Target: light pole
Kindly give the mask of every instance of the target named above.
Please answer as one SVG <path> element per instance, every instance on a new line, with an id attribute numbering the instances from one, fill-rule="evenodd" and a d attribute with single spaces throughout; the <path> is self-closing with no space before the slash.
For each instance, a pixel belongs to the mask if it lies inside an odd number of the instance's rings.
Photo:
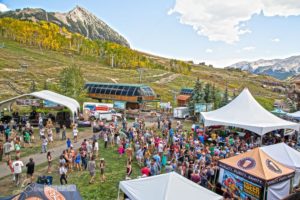
<path id="1" fill-rule="evenodd" d="M 144 70 L 143 68 L 137 68 L 137 70 L 139 74 L 139 82 L 142 83 L 142 74 Z"/>

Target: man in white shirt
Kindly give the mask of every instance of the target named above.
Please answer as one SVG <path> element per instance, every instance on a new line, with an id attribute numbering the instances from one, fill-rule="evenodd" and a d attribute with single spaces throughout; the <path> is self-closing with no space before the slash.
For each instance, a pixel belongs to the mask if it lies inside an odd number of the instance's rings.
<path id="1" fill-rule="evenodd" d="M 62 186 L 63 184 L 63 179 L 65 182 L 66 185 L 67 183 L 67 178 L 66 173 L 67 175 L 67 170 L 61 162 L 59 170 L 60 178 L 60 182 Z"/>
<path id="2" fill-rule="evenodd" d="M 19 160 L 19 157 L 16 157 L 16 162 L 15 160 L 12 164 L 12 166 L 14 170 L 15 181 L 17 186 L 19 185 L 21 177 L 22 169 L 23 165 L 24 166 L 23 162 Z"/>

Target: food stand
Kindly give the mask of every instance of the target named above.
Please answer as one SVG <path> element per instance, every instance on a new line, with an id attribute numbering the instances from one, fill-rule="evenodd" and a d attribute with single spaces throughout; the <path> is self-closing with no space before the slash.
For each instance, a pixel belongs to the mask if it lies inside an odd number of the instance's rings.
<path id="1" fill-rule="evenodd" d="M 220 171 L 218 181 L 222 186 L 223 190 L 228 188 L 236 197 L 243 199 L 263 199 L 272 200 L 281 199 L 289 195 L 292 188 L 292 180 L 294 176 L 295 171 L 286 167 L 274 160 L 263 151 L 258 148 L 252 150 L 245 153 L 241 154 L 222 160 L 218 161 L 218 166 L 220 167 Z"/>

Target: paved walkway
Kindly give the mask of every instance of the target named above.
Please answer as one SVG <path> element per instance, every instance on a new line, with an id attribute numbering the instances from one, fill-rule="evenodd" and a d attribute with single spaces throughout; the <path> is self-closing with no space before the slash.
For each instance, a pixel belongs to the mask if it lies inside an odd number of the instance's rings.
<path id="1" fill-rule="evenodd" d="M 39 153 L 25 157 L 24 157 L 20 159 L 23 163 L 24 164 L 23 171 L 24 172 L 26 172 L 26 169 L 25 164 L 29 162 L 29 158 L 33 158 L 34 161 L 36 166 L 46 162 L 46 153 L 43 153 L 43 154 L 39 152 Z M 61 145 L 61 146 L 50 149 L 47 150 L 50 151 L 51 151 L 52 158 L 55 159 L 59 157 L 61 155 L 62 151 L 66 149 L 66 144 Z M 2 178 L 11 174 L 11 172 L 9 168 L 6 163 L 7 162 L 2 162 L 0 165 L 0 178 Z M 79 138 L 77 143 L 72 142 L 72 146 L 73 145 L 75 149 L 80 147 L 80 146 L 84 139 L 88 139 L 92 137 L 92 135 L 91 135 L 84 138 L 80 139 Z M 5 159 L 5 157 L 2 158 Z"/>

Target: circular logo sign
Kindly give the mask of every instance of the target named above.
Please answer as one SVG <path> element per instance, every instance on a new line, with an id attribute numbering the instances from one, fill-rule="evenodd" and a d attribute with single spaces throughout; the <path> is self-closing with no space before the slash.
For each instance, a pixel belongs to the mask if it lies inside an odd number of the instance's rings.
<path id="1" fill-rule="evenodd" d="M 48 200 L 66 200 L 62 194 L 58 191 L 53 188 L 46 186 L 44 188 L 44 193 Z"/>
<path id="2" fill-rule="evenodd" d="M 271 160 L 267 159 L 266 162 L 266 164 L 268 168 L 269 169 L 274 172 L 278 174 L 281 174 L 282 172 L 282 170 Z"/>
<path id="3" fill-rule="evenodd" d="M 256 162 L 253 158 L 247 157 L 240 159 L 237 163 L 238 167 L 243 168 L 241 169 L 248 170 L 254 168 L 256 166 Z"/>

